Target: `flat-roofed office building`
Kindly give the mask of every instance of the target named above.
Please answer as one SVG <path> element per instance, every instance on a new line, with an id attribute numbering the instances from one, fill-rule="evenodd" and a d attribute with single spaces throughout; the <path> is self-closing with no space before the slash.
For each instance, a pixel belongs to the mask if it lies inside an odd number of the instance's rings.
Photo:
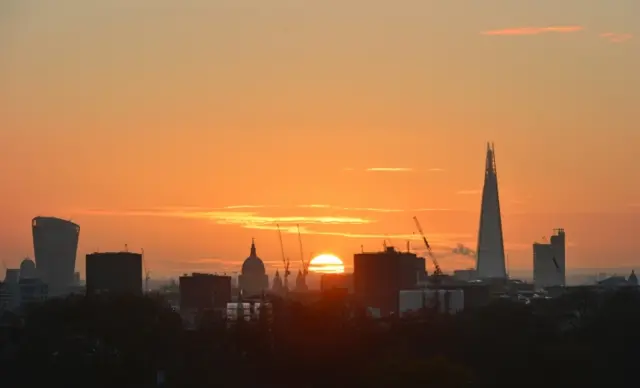
<path id="1" fill-rule="evenodd" d="M 100 252 L 86 255 L 86 286 L 87 294 L 105 293 L 118 294 L 131 294 L 138 295 L 142 294 L 143 289 L 142 284 L 142 254 L 130 252 Z"/>

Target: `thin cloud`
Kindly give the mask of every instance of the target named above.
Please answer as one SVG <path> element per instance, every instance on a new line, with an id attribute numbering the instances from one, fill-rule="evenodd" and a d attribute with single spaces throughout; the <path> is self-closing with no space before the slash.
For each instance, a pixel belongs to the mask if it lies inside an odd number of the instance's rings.
<path id="1" fill-rule="evenodd" d="M 459 192 L 458 190 L 456 194 L 461 195 L 472 195 L 479 194 L 480 192 L 480 190 L 460 190 Z"/>
<path id="2" fill-rule="evenodd" d="M 219 209 L 256 209 L 263 208 L 278 207 L 274 205 L 229 205 Z"/>
<path id="3" fill-rule="evenodd" d="M 633 38 L 633 35 L 628 33 L 622 33 L 606 32 L 608 33 L 604 33 L 600 34 L 600 37 L 606 39 L 612 43 L 621 43 L 629 40 Z"/>
<path id="4" fill-rule="evenodd" d="M 368 172 L 417 172 L 418 170 L 413 168 L 407 167 L 374 167 L 370 168 L 365 168 L 361 171 Z M 420 171 L 435 172 L 442 172 L 446 170 L 439 168 L 431 168 L 424 170 Z M 343 171 L 352 172 L 357 169 L 349 167 L 350 168 L 344 168 Z"/>
<path id="5" fill-rule="evenodd" d="M 419 208 L 415 209 L 412 209 L 413 212 L 431 212 L 450 211 L 455 211 L 457 210 L 446 208 Z"/>
<path id="6" fill-rule="evenodd" d="M 369 212 L 386 213 L 400 212 L 404 212 L 406 210 L 398 209 L 376 208 L 342 207 L 325 204 L 311 204 L 309 205 L 298 205 L 297 207 L 303 208 L 324 209 L 333 209 L 347 211 Z"/>
<path id="7" fill-rule="evenodd" d="M 384 213 L 390 213 L 403 212 L 406 210 L 396 209 L 375 208 L 342 208 L 342 210 L 353 211 L 373 212 Z"/>
<path id="8" fill-rule="evenodd" d="M 372 168 L 367 168 L 366 171 L 369 172 L 412 172 L 413 170 L 412 168 L 398 167 L 376 167 Z"/>
<path id="9" fill-rule="evenodd" d="M 325 231 L 310 229 L 308 225 L 362 225 L 374 223 L 375 220 L 358 217 L 334 216 L 262 216 L 253 212 L 225 211 L 192 211 L 140 210 L 121 211 L 105 210 L 87 210 L 78 212 L 85 215 L 102 216 L 141 217 L 168 217 L 210 220 L 221 225 L 233 225 L 248 229 L 267 230 L 277 230 L 278 226 L 283 233 L 297 234 L 299 229 L 300 234 L 335 236 L 362 239 L 420 240 L 419 236 L 412 234 L 366 233 L 355 233 L 335 231 Z M 431 234 L 430 239 L 437 241 L 464 238 L 469 236 L 465 234 Z"/>
<path id="10" fill-rule="evenodd" d="M 237 225 L 249 228 L 255 226 L 280 223 L 285 224 L 367 224 L 374 221 L 368 219 L 353 217 L 321 216 L 285 216 L 281 217 L 269 216 L 262 216 L 258 215 L 254 212 L 222 211 L 164 211 L 160 210 L 154 211 L 145 210 L 141 211 L 134 210 L 130 211 L 90 210 L 81 213 L 88 215 L 154 217 L 169 217 L 199 219 L 208 219 L 224 225 Z"/>
<path id="11" fill-rule="evenodd" d="M 584 30 L 584 27 L 575 25 L 573 26 L 560 26 L 538 27 L 520 27 L 486 31 L 482 32 L 483 35 L 496 36 L 512 36 L 533 35 L 537 35 L 547 33 L 567 33 L 578 32 Z"/>
<path id="12" fill-rule="evenodd" d="M 333 231 L 323 231 L 313 230 L 301 225 L 299 230 L 300 234 L 345 237 L 348 238 L 385 240 L 418 241 L 422 241 L 422 239 L 419 235 L 413 234 L 366 233 L 357 233 Z M 449 240 L 459 238 L 465 238 L 470 237 L 466 234 L 430 234 L 429 236 L 430 240 L 436 241 Z M 282 233 L 298 234 L 298 229 L 297 225 L 279 225 Z M 265 230 L 277 230 L 278 226 L 274 224 L 262 224 L 260 225 L 253 225 L 247 228 Z"/>
<path id="13" fill-rule="evenodd" d="M 305 208 L 318 208 L 323 209 L 332 208 L 332 206 L 327 204 L 309 204 L 307 205 L 299 205 L 296 207 Z"/>

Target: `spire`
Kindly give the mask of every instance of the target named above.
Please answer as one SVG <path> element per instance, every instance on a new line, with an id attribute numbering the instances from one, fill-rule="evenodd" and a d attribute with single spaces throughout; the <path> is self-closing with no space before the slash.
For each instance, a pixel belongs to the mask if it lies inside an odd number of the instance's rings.
<path id="1" fill-rule="evenodd" d="M 283 283 L 278 270 L 276 270 L 275 276 L 273 280 L 272 288 L 272 292 L 279 293 L 283 291 Z"/>
<path id="2" fill-rule="evenodd" d="M 251 246 L 250 257 L 257 257 L 256 249 L 255 244 L 255 238 L 252 238 L 252 242 Z"/>
<path id="3" fill-rule="evenodd" d="M 506 270 L 506 260 L 504 250 L 497 176 L 496 174 L 495 153 L 495 149 L 492 143 L 487 143 L 487 149 L 484 182 L 481 204 L 480 223 L 479 227 L 476 270 L 479 278 L 503 278 L 507 277 Z"/>
<path id="4" fill-rule="evenodd" d="M 493 144 L 488 142 L 487 144 L 486 163 L 485 168 L 485 172 L 486 174 L 495 173 L 495 166 L 494 149 Z"/>

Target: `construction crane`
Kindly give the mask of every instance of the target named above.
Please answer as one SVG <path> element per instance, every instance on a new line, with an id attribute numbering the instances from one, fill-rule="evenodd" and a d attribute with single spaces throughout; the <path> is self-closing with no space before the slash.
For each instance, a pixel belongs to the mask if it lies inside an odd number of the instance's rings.
<path id="1" fill-rule="evenodd" d="M 433 275 L 435 279 L 443 275 L 443 273 L 436 258 L 434 256 L 429 243 L 416 216 L 413 217 L 413 218 L 417 228 L 425 244 L 428 254 L 432 261 L 435 268 Z"/>
<path id="2" fill-rule="evenodd" d="M 303 247 L 300 230 L 299 224 L 298 223 L 297 228 L 298 235 L 300 250 L 300 255 L 302 267 L 302 273 L 304 277 L 305 281 L 305 285 L 306 283 L 306 276 L 308 275 L 309 261 L 305 261 L 303 251 Z"/>
<path id="3" fill-rule="evenodd" d="M 144 291 L 145 293 L 149 291 L 149 287 L 150 273 L 151 273 L 146 265 L 146 263 L 144 259 L 144 250 L 142 247 L 141 252 L 141 253 L 143 268 L 145 274 L 144 283 Z"/>
<path id="4" fill-rule="evenodd" d="M 282 257 L 284 268 L 284 280 L 283 284 L 286 293 L 288 290 L 288 278 L 290 274 L 289 267 L 290 263 L 288 258 L 285 257 L 285 254 L 283 242 L 281 231 L 279 224 L 276 224 L 281 248 Z"/>

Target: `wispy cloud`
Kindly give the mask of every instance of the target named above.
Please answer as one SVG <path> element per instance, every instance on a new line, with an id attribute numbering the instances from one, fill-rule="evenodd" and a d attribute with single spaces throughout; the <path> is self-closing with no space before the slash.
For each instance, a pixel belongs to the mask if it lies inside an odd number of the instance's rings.
<path id="1" fill-rule="evenodd" d="M 247 229 L 270 230 L 278 230 L 278 224 L 282 232 L 294 234 L 298 233 L 298 225 L 301 234 L 321 235 L 363 239 L 384 239 L 417 240 L 421 238 L 415 234 L 365 233 L 346 232 L 340 231 L 311 229 L 310 226 L 331 225 L 363 225 L 375 223 L 375 220 L 361 217 L 337 216 L 267 216 L 258 214 L 254 212 L 232 211 L 181 210 L 177 209 L 170 210 L 162 209 L 147 209 L 143 210 L 93 210 L 75 211 L 79 214 L 97 216 L 134 217 L 168 217 L 194 219 L 209 220 L 221 225 L 233 225 Z M 459 238 L 468 236 L 456 234 L 434 234 L 429 237 L 436 240 Z M 363 208 L 362 211 L 376 211 L 380 212 L 403 211 L 398 209 L 379 209 Z M 315 205 L 314 207 L 327 208 L 323 205 Z"/>
<path id="2" fill-rule="evenodd" d="M 547 33 L 568 33 L 582 31 L 585 27 L 574 25 L 572 26 L 559 26 L 537 27 L 520 27 L 486 31 L 482 32 L 483 35 L 496 36 L 510 36 L 533 35 L 537 35 Z"/>
<path id="3" fill-rule="evenodd" d="M 612 43 L 621 43 L 629 40 L 633 38 L 633 35 L 628 33 L 622 33 L 606 32 L 608 33 L 604 33 L 600 34 L 600 37 L 608 40 Z"/>
<path id="4" fill-rule="evenodd" d="M 389 213 L 401 212 L 406 211 L 401 209 L 375 208 L 370 208 L 366 207 L 362 208 L 358 207 L 344 207 L 334 206 L 326 204 L 312 204 L 308 205 L 298 205 L 297 207 L 303 208 L 322 209 L 331 209 L 347 211 L 366 212 Z"/>
<path id="5" fill-rule="evenodd" d="M 366 171 L 371 172 L 410 172 L 414 170 L 412 168 L 400 167 L 375 167 L 373 168 L 367 168 Z"/>
<path id="6" fill-rule="evenodd" d="M 254 212 L 225 211 L 187 211 L 139 210 L 125 211 L 97 210 L 89 210 L 81 213 L 89 215 L 117 216 L 162 217 L 190 218 L 195 219 L 208 219 L 214 221 L 219 224 L 232 224 L 250 228 L 259 226 L 279 223 L 284 224 L 365 224 L 373 222 L 373 220 L 355 217 L 321 216 L 263 216 L 259 215 Z"/>
<path id="7" fill-rule="evenodd" d="M 332 206 L 327 204 L 309 204 L 307 205 L 299 205 L 296 207 L 304 208 L 308 208 L 323 209 L 332 208 Z"/>
<path id="8" fill-rule="evenodd" d="M 473 190 L 463 190 L 457 191 L 457 193 L 455 194 L 462 195 L 473 195 L 478 194 L 482 191 L 475 189 Z"/>
<path id="9" fill-rule="evenodd" d="M 371 172 L 420 172 L 418 171 L 425 172 L 441 172 L 446 171 L 442 168 L 438 168 L 418 169 L 407 167 L 373 167 L 369 168 L 357 169 L 352 167 L 348 167 L 343 169 L 343 171 L 350 172 L 358 171 Z"/>
<path id="10" fill-rule="evenodd" d="M 419 212 L 432 212 L 451 211 L 455 211 L 457 210 L 446 208 L 416 208 L 418 209 L 413 209 L 410 211 Z"/>
<path id="11" fill-rule="evenodd" d="M 219 209 L 256 209 L 265 208 L 278 207 L 274 205 L 229 205 Z"/>

